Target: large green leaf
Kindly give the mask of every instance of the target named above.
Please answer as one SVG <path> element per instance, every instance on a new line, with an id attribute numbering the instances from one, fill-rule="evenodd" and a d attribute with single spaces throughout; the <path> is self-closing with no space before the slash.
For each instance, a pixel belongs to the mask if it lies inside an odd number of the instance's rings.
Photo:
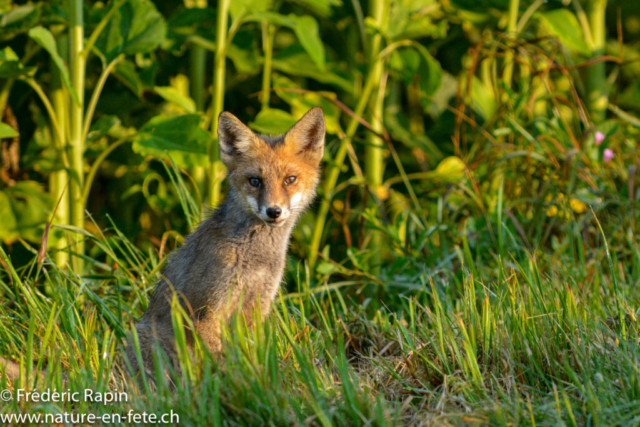
<path id="1" fill-rule="evenodd" d="M 424 101 L 424 105 L 429 105 L 431 98 L 438 88 L 442 79 L 442 69 L 438 61 L 434 59 L 424 46 L 414 43 L 411 47 L 401 48 L 394 52 L 391 56 L 388 66 L 391 72 L 403 80 L 408 86 L 417 75 L 420 89 L 423 95 L 427 95 Z"/>
<path id="2" fill-rule="evenodd" d="M 582 29 L 575 15 L 568 8 L 562 8 L 548 11 L 537 14 L 538 19 L 547 31 L 558 38 L 560 42 L 568 48 L 573 50 L 583 55 L 590 55 L 590 50 L 585 41 Z"/>
<path id="3" fill-rule="evenodd" d="M 28 241 L 36 243 L 41 240 L 43 227 L 50 217 L 53 205 L 53 201 L 37 182 L 29 181 L 20 181 L 16 185 L 7 188 L 0 192 L 0 239 L 8 244 L 20 237 Z"/>
<path id="4" fill-rule="evenodd" d="M 251 128 L 261 133 L 273 135 L 285 133 L 295 124 L 297 120 L 294 116 L 287 112 L 282 110 L 269 108 L 259 112 L 255 120 L 248 124 Z"/>
<path id="5" fill-rule="evenodd" d="M 320 82 L 336 86 L 345 91 L 351 93 L 353 92 L 353 85 L 350 81 L 335 73 L 330 71 L 332 67 L 328 66 L 329 70 L 322 70 L 314 64 L 309 56 L 300 45 L 291 45 L 275 54 L 273 60 L 273 69 L 279 71 L 295 76 L 302 76 L 312 78 Z"/>
<path id="6" fill-rule="evenodd" d="M 297 20 L 295 27 L 293 28 L 296 35 L 301 44 L 305 49 L 316 64 L 321 69 L 325 69 L 325 55 L 324 46 L 319 36 L 318 24 L 314 17 L 308 16 L 299 16 Z"/>
<path id="7" fill-rule="evenodd" d="M 318 25 L 317 21 L 312 17 L 307 15 L 303 16 L 293 15 L 295 14 L 283 15 L 271 12 L 254 12 L 252 20 L 266 20 L 278 26 L 287 27 L 294 31 L 300 43 L 316 65 L 323 71 L 325 68 L 325 52 L 323 43 L 319 36 Z"/>
<path id="8" fill-rule="evenodd" d="M 180 167 L 206 166 L 208 161 L 207 154 L 209 145 L 211 141 L 211 137 L 200 125 L 202 118 L 199 114 L 189 114 L 173 117 L 157 116 L 153 118 L 142 127 L 136 137 L 133 144 L 133 150 L 138 153 L 163 157 L 171 157 Z"/>
<path id="9" fill-rule="evenodd" d="M 150 0 L 128 0 L 114 14 L 97 42 L 96 46 L 106 58 L 107 62 L 111 62 L 114 58 L 121 54 L 130 55 L 152 51 L 164 41 L 166 33 L 166 24 L 162 16 Z"/>
<path id="10" fill-rule="evenodd" d="M 80 105 L 79 98 L 71 83 L 67 67 L 58 52 L 55 40 L 53 34 L 47 29 L 41 26 L 38 26 L 29 30 L 29 37 L 32 39 L 49 53 L 55 65 L 59 71 L 64 85 L 77 105 Z"/>
<path id="11" fill-rule="evenodd" d="M 415 44 L 419 53 L 420 53 L 421 59 L 419 67 L 418 66 L 419 83 L 421 90 L 427 95 L 432 96 L 438 88 L 442 79 L 442 69 L 440 63 L 434 58 L 431 55 L 427 49 L 421 45 Z"/>

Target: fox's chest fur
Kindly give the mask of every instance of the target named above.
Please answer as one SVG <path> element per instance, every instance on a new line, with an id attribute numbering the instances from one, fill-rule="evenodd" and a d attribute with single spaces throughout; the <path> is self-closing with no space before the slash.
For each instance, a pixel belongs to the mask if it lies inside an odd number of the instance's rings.
<path id="1" fill-rule="evenodd" d="M 229 200 L 210 218 L 201 224 L 195 232 L 187 238 L 185 245 L 173 254 L 158 286 L 143 321 L 153 321 L 170 316 L 169 305 L 173 287 L 178 295 L 185 298 L 185 310 L 200 319 L 210 311 L 225 317 L 240 309 L 250 316 L 250 308 L 256 306 L 259 299 L 261 311 L 266 312 L 278 292 L 286 262 L 286 254 L 293 223 L 287 227 L 272 229 L 260 221 L 246 215 Z"/>

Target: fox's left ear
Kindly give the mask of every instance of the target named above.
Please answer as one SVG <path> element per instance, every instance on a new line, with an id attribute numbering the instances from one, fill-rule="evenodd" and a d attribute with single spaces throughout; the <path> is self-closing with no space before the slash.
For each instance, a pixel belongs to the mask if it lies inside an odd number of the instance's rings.
<path id="1" fill-rule="evenodd" d="M 314 107 L 305 114 L 286 134 L 284 140 L 286 145 L 295 150 L 296 154 L 308 159 L 309 162 L 319 164 L 323 157 L 325 137 L 325 121 L 323 111 L 320 107 Z"/>

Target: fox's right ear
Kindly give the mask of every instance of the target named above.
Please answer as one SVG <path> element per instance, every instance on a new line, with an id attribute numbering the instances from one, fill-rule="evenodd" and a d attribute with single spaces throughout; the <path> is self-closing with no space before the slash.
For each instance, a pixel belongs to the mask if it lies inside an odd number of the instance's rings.
<path id="1" fill-rule="evenodd" d="M 255 134 L 235 116 L 228 112 L 223 112 L 219 115 L 218 122 L 218 136 L 221 158 L 224 164 L 228 167 L 234 164 L 236 158 L 249 150 L 256 140 Z"/>

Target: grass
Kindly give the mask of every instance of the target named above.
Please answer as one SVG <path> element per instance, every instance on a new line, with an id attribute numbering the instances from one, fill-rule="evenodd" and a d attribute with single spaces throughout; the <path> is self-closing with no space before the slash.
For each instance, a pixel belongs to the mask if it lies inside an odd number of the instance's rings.
<path id="1" fill-rule="evenodd" d="M 47 259 L 38 266 L 36 253 L 33 262 L 16 272 L 4 250 L 0 254 L 7 268 L 0 274 L 0 353 L 24 364 L 26 371 L 19 383 L 10 386 L 0 379 L 0 389 L 126 390 L 130 401 L 106 405 L 94 402 L 67 404 L 3 403 L 1 413 L 124 413 L 130 411 L 179 414 L 181 425 L 277 425 L 290 424 L 341 425 L 633 425 L 640 421 L 639 331 L 636 318 L 638 270 L 635 266 L 639 255 L 635 246 L 613 246 L 613 259 L 591 211 L 583 219 L 584 233 L 566 233 L 554 252 L 537 251 L 535 256 L 519 247 L 517 237 L 504 228 L 503 248 L 482 246 L 482 234 L 462 235 L 462 240 L 441 263 L 402 280 L 389 276 L 383 285 L 366 280 L 308 283 L 302 268 L 292 272 L 298 292 L 282 293 L 276 309 L 266 322 L 249 331 L 240 320 L 230 327 L 223 355 L 215 357 L 200 349 L 190 356 L 183 348 L 181 362 L 183 377 L 174 376 L 175 391 L 160 377 L 156 392 L 132 381 L 126 373 L 121 344 L 132 322 L 144 311 L 162 262 L 155 253 L 142 253 L 115 228 L 86 237 L 107 262 L 87 258 L 93 273 L 82 278 L 58 268 Z M 596 245 L 584 244 L 581 235 L 591 233 Z M 370 296 L 375 295 L 378 287 L 384 304 Z M 184 321 L 178 309 L 173 317 L 176 322 Z M 565 224 L 567 229 L 579 229 L 574 221 Z M 45 283 L 53 290 L 44 294 Z M 42 377 L 34 373 L 44 367 Z"/>

